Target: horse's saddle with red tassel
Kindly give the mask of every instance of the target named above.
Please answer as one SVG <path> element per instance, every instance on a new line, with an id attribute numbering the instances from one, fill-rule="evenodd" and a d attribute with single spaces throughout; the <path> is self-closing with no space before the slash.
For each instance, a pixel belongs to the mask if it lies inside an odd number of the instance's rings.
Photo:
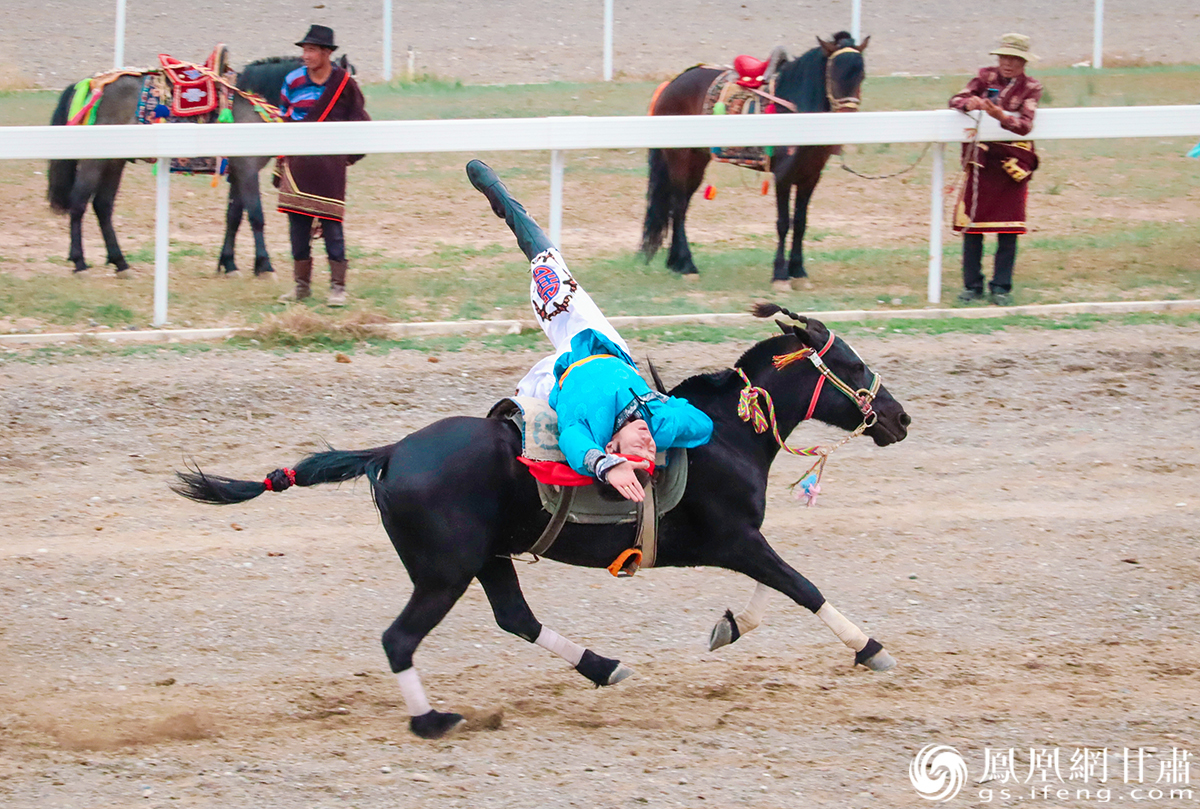
<path id="1" fill-rule="evenodd" d="M 776 48 L 765 61 L 746 55 L 740 55 L 734 59 L 733 67 L 726 69 L 713 80 L 706 93 L 701 114 L 710 115 L 772 114 L 776 112 L 778 105 L 774 95 L 774 86 L 778 69 L 788 58 L 783 48 Z M 771 147 L 715 147 L 711 149 L 713 160 L 762 171 L 770 170 Z"/>

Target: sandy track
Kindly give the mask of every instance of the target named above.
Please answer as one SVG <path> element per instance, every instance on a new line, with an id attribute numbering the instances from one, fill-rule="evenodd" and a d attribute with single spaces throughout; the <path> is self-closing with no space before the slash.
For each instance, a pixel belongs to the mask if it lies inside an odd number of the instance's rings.
<path id="1" fill-rule="evenodd" d="M 253 478 L 315 446 L 318 435 L 341 447 L 383 444 L 448 413 L 482 413 L 534 357 L 526 354 L 356 356 L 346 365 L 323 353 L 277 355 L 247 351 L 72 359 L 52 365 L 9 362 L 0 367 L 0 613 L 0 798 L 6 806 L 639 806 L 913 806 L 919 802 L 905 775 L 910 755 L 930 741 L 956 745 L 979 770 L 985 747 L 1195 747 L 1197 670 L 1196 451 L 1194 397 L 1200 329 L 1125 327 L 1085 331 L 858 339 L 856 344 L 915 418 L 910 440 L 888 449 L 855 442 L 832 460 L 820 508 L 803 510 L 786 495 L 801 463 L 784 459 L 773 474 L 767 531 L 783 554 L 900 658 L 901 668 L 884 677 L 851 668 L 848 654 L 814 618 L 777 599 L 766 625 L 729 648 L 710 654 L 703 646 L 713 620 L 750 594 L 747 580 L 713 570 L 663 570 L 627 581 L 547 562 L 520 570 L 531 604 L 548 626 L 636 668 L 637 678 L 597 691 L 558 660 L 496 629 L 479 588 L 473 588 L 417 654 L 431 697 L 474 716 L 471 730 L 451 740 L 427 744 L 411 737 L 377 640 L 410 589 L 361 485 L 299 491 L 225 510 L 191 504 L 166 491 L 170 471 L 190 456 L 214 470 Z M 731 362 L 743 345 L 654 348 L 669 381 L 702 364 Z M 814 427 L 801 441 L 833 437 Z"/>

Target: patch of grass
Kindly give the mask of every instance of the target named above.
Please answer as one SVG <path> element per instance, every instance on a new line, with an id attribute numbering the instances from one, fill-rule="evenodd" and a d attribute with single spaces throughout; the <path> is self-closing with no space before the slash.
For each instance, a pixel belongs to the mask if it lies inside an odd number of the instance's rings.
<path id="1" fill-rule="evenodd" d="M 338 320 L 319 314 L 304 306 L 291 306 L 284 313 L 268 315 L 248 333 L 234 337 L 233 341 L 244 341 L 266 347 L 287 347 L 319 345 L 334 348 L 346 347 L 368 338 L 380 338 L 382 334 L 378 326 L 387 319 L 371 312 L 354 312 L 344 319 Z"/>

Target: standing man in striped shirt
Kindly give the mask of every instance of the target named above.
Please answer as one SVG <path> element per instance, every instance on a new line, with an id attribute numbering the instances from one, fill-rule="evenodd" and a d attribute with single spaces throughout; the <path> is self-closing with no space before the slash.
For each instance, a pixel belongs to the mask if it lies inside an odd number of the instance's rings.
<path id="1" fill-rule="evenodd" d="M 362 155 L 306 155 L 281 158 L 279 162 L 279 197 L 278 210 L 287 214 L 294 265 L 295 288 L 280 298 L 282 302 L 303 300 L 311 295 L 313 225 L 316 221 L 323 236 L 331 273 L 331 286 L 327 302 L 329 306 L 344 306 L 346 299 L 345 287 L 348 265 L 346 258 L 343 226 L 347 167 L 361 159 Z M 369 120 L 361 91 L 349 72 L 349 66 L 342 68 L 331 61 L 332 52 L 337 49 L 332 28 L 313 24 L 304 39 L 296 43 L 302 50 L 303 65 L 286 76 L 281 91 L 281 108 L 287 121 L 305 122 Z"/>

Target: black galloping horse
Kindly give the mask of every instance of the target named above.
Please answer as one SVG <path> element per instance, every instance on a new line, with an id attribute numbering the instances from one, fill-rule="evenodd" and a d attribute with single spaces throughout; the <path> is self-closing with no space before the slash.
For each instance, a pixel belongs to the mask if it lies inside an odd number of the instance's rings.
<path id="1" fill-rule="evenodd" d="M 685 233 L 685 221 L 690 200 L 700 185 L 712 154 L 708 148 L 650 149 L 647 203 L 641 250 L 648 262 L 661 246 L 668 227 L 673 231 L 666 266 L 683 275 L 698 273 Z M 813 49 L 779 67 L 775 95 L 793 105 L 799 113 L 856 111 L 865 71 L 862 53 L 868 46 L 869 36 L 858 46 L 849 33 L 842 31 Z M 806 277 L 803 259 L 802 241 L 806 226 L 807 206 L 829 156 L 837 146 L 775 146 L 769 165 L 775 180 L 778 244 L 774 264 L 773 282 L 781 282 Z M 675 77 L 658 95 L 651 113 L 655 115 L 700 115 L 708 89 L 723 70 L 696 66 Z M 794 234 L 790 256 L 784 252 L 789 226 Z M 795 187 L 794 223 L 790 214 L 790 194 Z M 779 114 L 787 111 L 782 105 L 777 105 Z"/>
<path id="2" fill-rule="evenodd" d="M 117 274 L 128 270 L 129 265 L 119 245 L 111 217 L 127 159 L 101 159 L 97 160 L 50 160 L 48 174 L 48 199 L 52 209 L 60 213 L 69 213 L 71 241 L 68 260 L 74 263 L 74 272 L 89 269 L 84 257 L 82 237 L 82 220 L 90 202 L 98 221 L 107 249 L 107 263 L 115 266 Z M 224 242 L 217 269 L 231 274 L 238 271 L 234 258 L 234 241 L 244 213 L 249 220 L 255 239 L 255 275 L 273 272 L 263 233 L 264 217 L 259 187 L 259 173 L 271 157 L 231 157 L 228 161 L 229 194 Z M 142 86 L 142 76 L 129 75 L 120 77 L 108 85 L 97 105 L 95 124 L 100 125 L 135 124 L 137 107 Z M 302 64 L 298 57 L 273 57 L 249 63 L 239 75 L 236 84 L 238 88 L 261 96 L 272 105 L 278 103 L 284 76 Z M 251 102 L 234 93 L 232 111 L 235 122 L 251 123 L 263 121 Z M 51 120 L 51 125 L 66 125 L 75 87 L 73 83 L 64 90 Z M 354 70 L 343 55 L 335 64 L 344 69 Z"/>
<path id="3" fill-rule="evenodd" d="M 216 504 L 240 503 L 268 491 L 368 477 L 384 527 L 414 586 L 407 605 L 383 635 L 383 647 L 406 701 L 413 733 L 426 738 L 440 737 L 462 723 L 461 715 L 431 709 L 412 663 L 418 645 L 446 615 L 475 578 L 482 584 L 500 628 L 557 653 L 597 686 L 612 685 L 633 673 L 617 660 L 602 657 L 562 637 L 539 622 L 524 599 L 511 556 L 529 550 L 549 522 L 528 469 L 517 460 L 523 444 L 517 428 L 508 420 L 451 416 L 391 444 L 367 450 L 316 452 L 291 469 L 275 470 L 263 481 L 236 480 L 195 471 L 180 473 L 176 491 L 192 500 Z M 855 654 L 854 662 L 875 670 L 891 669 L 895 662 L 885 649 L 838 612 L 813 584 L 776 554 L 762 533 L 769 468 L 780 448 L 770 429 L 760 434 L 737 414 L 747 386 L 741 372 L 758 391 L 749 394 L 765 406 L 765 395 L 771 396 L 780 436 L 787 436 L 811 410 L 813 418 L 849 431 L 864 425 L 863 400 L 850 398 L 832 385 L 817 387 L 823 373 L 805 358 L 776 368 L 775 358 L 820 353 L 828 372 L 856 391 L 870 391 L 876 376 L 849 346 L 819 322 L 766 306 L 758 314 L 785 313 L 795 319 L 780 325 L 783 333 L 752 346 L 731 369 L 690 377 L 671 391 L 707 413 L 716 425 L 711 443 L 690 450 L 687 489 L 680 504 L 661 519 L 656 566 L 714 566 L 742 573 L 818 615 Z M 587 525 L 568 522 L 546 556 L 563 563 L 601 569 L 634 544 L 634 528 L 629 525 Z M 882 447 L 905 439 L 911 418 L 882 385 L 867 406 L 874 419 L 864 432 Z M 712 647 L 727 644 L 755 625 L 727 612 L 713 631 Z"/>

